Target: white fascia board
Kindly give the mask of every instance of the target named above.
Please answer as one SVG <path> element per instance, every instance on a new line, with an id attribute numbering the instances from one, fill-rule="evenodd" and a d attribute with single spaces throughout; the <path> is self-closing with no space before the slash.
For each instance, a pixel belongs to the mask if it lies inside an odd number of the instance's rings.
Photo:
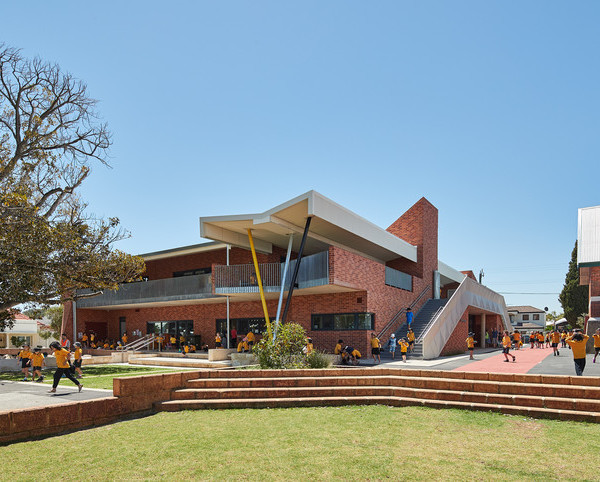
<path id="1" fill-rule="evenodd" d="M 466 276 L 465 274 L 453 268 L 439 260 L 438 261 L 438 270 L 440 274 L 448 278 L 460 283 Z"/>
<path id="2" fill-rule="evenodd" d="M 220 241 L 224 243 L 246 248 L 250 250 L 250 243 L 247 234 L 238 233 L 209 223 L 203 222 L 201 221 L 201 236 L 206 238 Z M 256 251 L 266 254 L 272 254 L 272 243 L 267 242 L 259 239 L 253 239 Z"/>
<path id="3" fill-rule="evenodd" d="M 213 243 L 206 243 L 206 245 L 195 246 L 172 249 L 151 253 L 137 255 L 144 259 L 144 261 L 149 261 L 194 254 L 222 249 L 226 247 L 226 244 L 215 242 Z"/>
<path id="4" fill-rule="evenodd" d="M 376 225 L 349 210 L 314 191 L 310 191 L 309 206 L 309 213 L 347 231 L 355 234 L 396 254 L 417 263 L 417 247 L 395 236 Z"/>

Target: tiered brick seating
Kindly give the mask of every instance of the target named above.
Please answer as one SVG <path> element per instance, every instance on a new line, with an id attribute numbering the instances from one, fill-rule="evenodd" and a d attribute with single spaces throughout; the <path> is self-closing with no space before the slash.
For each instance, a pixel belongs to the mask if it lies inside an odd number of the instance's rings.
<path id="1" fill-rule="evenodd" d="M 490 411 L 531 417 L 600 422 L 600 378 L 592 377 L 479 373 L 400 369 L 373 368 L 368 369 L 210 371 L 202 372 L 200 378 L 187 380 L 185 388 L 172 390 L 170 400 L 156 403 L 155 410 L 174 411 L 187 409 L 260 408 L 378 404 L 397 406 L 416 405 L 437 408 L 455 408 Z"/>

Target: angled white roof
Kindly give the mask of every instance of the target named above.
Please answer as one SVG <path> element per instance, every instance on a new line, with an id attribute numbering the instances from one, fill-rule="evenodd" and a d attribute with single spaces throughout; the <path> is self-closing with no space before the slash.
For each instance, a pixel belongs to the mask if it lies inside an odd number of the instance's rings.
<path id="1" fill-rule="evenodd" d="M 578 211 L 578 243 L 577 262 L 580 267 L 600 266 L 600 205 L 594 207 L 580 208 Z"/>
<path id="2" fill-rule="evenodd" d="M 289 235 L 294 233 L 293 250 L 298 251 L 307 217 L 312 217 L 304 254 L 311 254 L 325 249 L 329 245 L 337 246 L 380 262 L 384 262 L 401 257 L 417 262 L 417 247 L 395 236 L 315 191 L 311 190 L 301 195 L 262 213 L 252 214 L 205 217 L 200 218 L 200 234 L 203 238 L 243 247 L 249 247 L 247 229 L 251 229 L 256 250 L 271 254 L 273 246 L 287 248 Z"/>
<path id="3" fill-rule="evenodd" d="M 465 274 L 453 268 L 439 260 L 438 261 L 438 270 L 440 274 L 443 278 L 442 279 L 442 284 L 445 284 L 450 281 L 454 281 L 460 283 L 466 276 Z"/>

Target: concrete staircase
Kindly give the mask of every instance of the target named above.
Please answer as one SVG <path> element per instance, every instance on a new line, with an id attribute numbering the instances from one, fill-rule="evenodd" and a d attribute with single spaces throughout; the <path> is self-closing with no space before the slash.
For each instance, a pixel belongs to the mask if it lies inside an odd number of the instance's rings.
<path id="1" fill-rule="evenodd" d="M 435 408 L 455 408 L 505 413 L 537 418 L 548 418 L 600 422 L 600 378 L 539 375 L 498 374 L 381 368 L 350 369 L 300 370 L 253 370 L 209 371 L 200 373 L 200 377 L 187 380 L 185 387 L 170 391 L 170 400 L 154 403 L 156 411 L 176 411 L 188 409 L 264 408 L 380 404 L 395 406 L 423 406 Z"/>
<path id="2" fill-rule="evenodd" d="M 421 336 L 434 315 L 448 302 L 448 299 L 429 299 L 418 312 L 414 318 L 412 324 L 412 328 L 417 340 Z M 415 343 L 413 352 L 409 354 L 409 358 L 423 358 L 423 352 L 422 343 Z M 398 340 L 406 337 L 409 328 L 405 322 L 395 333 L 396 339 Z M 387 341 L 383 341 L 384 348 L 386 346 Z M 399 353 L 397 348 L 397 354 Z"/>

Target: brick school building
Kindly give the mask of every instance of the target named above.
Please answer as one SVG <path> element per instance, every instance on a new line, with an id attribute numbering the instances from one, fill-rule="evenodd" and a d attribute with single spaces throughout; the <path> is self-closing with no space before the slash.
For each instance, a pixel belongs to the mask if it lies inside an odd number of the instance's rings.
<path id="1" fill-rule="evenodd" d="M 143 254 L 147 269 L 143 282 L 123 284 L 119 290 L 65 304 L 63 325 L 70 338 L 93 331 L 99 339 L 118 339 L 126 331 L 131 336 L 161 333 L 181 337 L 214 347 L 215 332 L 230 334 L 234 328 L 240 337 L 251 331 L 259 335 L 265 331 L 265 310 L 271 322 L 283 319 L 300 323 L 307 331 L 317 349 L 331 351 L 339 338 L 366 354 L 370 352 L 369 336 L 374 332 L 386 343 L 391 333 L 406 334 L 406 308 L 411 307 L 415 315 L 414 327 L 423 357 L 430 358 L 465 350 L 465 340 L 470 330 L 482 347 L 486 331 L 509 329 L 510 324 L 503 297 L 477 282 L 471 272 L 461 272 L 438 260 L 438 210 L 425 197 L 419 200 L 385 230 L 312 190 L 261 213 L 245 215 L 239 214 L 200 218 L 200 236 L 211 242 Z M 252 255 L 252 244 L 255 248 L 258 273 Z M 261 299 L 259 279 L 262 285 L 264 306 Z"/>

